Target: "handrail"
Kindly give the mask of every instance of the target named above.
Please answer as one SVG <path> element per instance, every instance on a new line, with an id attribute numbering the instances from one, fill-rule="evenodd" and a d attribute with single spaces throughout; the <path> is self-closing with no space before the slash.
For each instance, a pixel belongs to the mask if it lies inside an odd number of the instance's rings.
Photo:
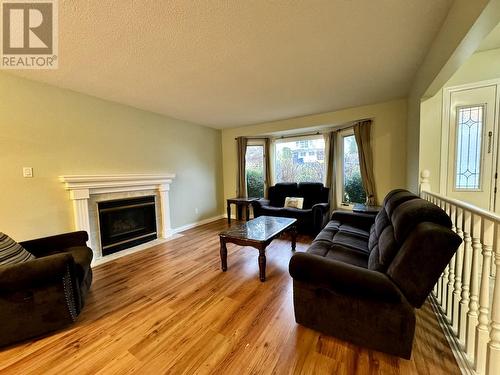
<path id="1" fill-rule="evenodd" d="M 500 216 L 492 212 L 471 204 L 469 203 L 452 198 L 433 192 L 426 190 L 422 190 L 421 193 L 430 195 L 448 203 L 449 203 L 466 210 L 478 215 L 484 218 L 491 220 L 495 222 L 500 222 Z"/>

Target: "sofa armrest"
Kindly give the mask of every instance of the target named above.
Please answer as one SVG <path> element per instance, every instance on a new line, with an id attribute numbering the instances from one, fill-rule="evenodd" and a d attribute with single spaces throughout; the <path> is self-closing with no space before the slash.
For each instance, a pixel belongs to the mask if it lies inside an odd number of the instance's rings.
<path id="1" fill-rule="evenodd" d="M 26 289 L 38 288 L 55 283 L 60 283 L 67 274 L 69 272 L 74 274 L 74 260 L 71 254 L 67 253 L 61 253 L 44 257 L 21 263 L 9 265 L 0 266 L 0 293 L 4 292 L 15 291 Z"/>
<path id="2" fill-rule="evenodd" d="M 375 216 L 373 215 L 361 213 L 356 213 L 349 211 L 334 211 L 331 216 L 331 220 L 336 220 L 343 224 L 347 224 L 364 230 L 369 231 L 375 220 Z"/>
<path id="3" fill-rule="evenodd" d="M 260 207 L 269 206 L 270 202 L 268 199 L 261 198 L 257 200 L 256 200 L 251 203 L 254 206 L 256 206 L 260 208 Z"/>
<path id="4" fill-rule="evenodd" d="M 360 297 L 367 299 L 374 299 L 386 302 L 398 302 L 402 300 L 402 295 L 397 287 L 385 274 L 375 271 L 355 266 L 342 262 L 307 253 L 297 253 L 292 256 L 289 266 L 289 272 L 293 279 L 299 281 L 339 292 L 345 295 Z"/>
<path id="5" fill-rule="evenodd" d="M 312 206 L 313 223 L 314 231 L 315 234 L 319 233 L 324 227 L 327 224 L 328 220 L 330 207 L 329 203 L 319 203 Z"/>
<path id="6" fill-rule="evenodd" d="M 324 213 L 328 212 L 330 207 L 329 203 L 317 203 L 312 206 L 312 209 L 313 211 L 318 210 Z"/>
<path id="7" fill-rule="evenodd" d="M 52 236 L 26 241 L 20 243 L 24 248 L 37 257 L 39 257 L 51 252 L 63 251 L 65 249 L 70 247 L 85 246 L 88 239 L 88 234 L 84 231 L 78 231 Z"/>

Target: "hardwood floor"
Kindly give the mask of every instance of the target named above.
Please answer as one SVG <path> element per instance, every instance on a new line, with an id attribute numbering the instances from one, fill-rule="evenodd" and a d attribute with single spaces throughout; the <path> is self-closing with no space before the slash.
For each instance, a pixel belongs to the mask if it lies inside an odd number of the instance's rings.
<path id="1" fill-rule="evenodd" d="M 418 312 L 416 337 L 411 361 L 407 361 L 381 353 L 364 349 L 302 327 L 295 323 L 292 302 L 292 282 L 288 272 L 288 264 L 291 254 L 290 243 L 287 238 L 275 240 L 267 249 L 267 282 L 261 283 L 258 277 L 257 250 L 228 244 L 228 272 L 220 271 L 218 232 L 227 226 L 225 219 L 184 232 L 184 236 L 147 250 L 118 259 L 94 268 L 95 279 L 85 309 L 76 324 L 51 336 L 5 349 L 0 352 L 0 373 L 7 374 L 121 374 L 125 373 L 160 374 L 306 374 L 458 374 L 459 370 L 428 303 Z M 298 236 L 297 251 L 307 250 L 309 238 Z"/>

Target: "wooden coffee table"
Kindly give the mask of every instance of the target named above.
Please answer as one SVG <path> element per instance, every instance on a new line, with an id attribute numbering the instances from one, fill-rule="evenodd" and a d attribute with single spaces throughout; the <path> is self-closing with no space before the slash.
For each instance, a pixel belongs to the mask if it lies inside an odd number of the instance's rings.
<path id="1" fill-rule="evenodd" d="M 221 266 L 224 273 L 227 269 L 227 243 L 233 243 L 242 246 L 250 246 L 256 248 L 259 252 L 258 260 L 260 281 L 265 281 L 266 260 L 265 251 L 266 247 L 276 238 L 286 231 L 290 231 L 292 236 L 292 244 L 291 242 L 292 251 L 295 251 L 296 245 L 296 219 L 280 217 L 266 216 L 261 216 L 247 222 L 238 223 L 227 230 L 220 233 L 220 248 Z"/>

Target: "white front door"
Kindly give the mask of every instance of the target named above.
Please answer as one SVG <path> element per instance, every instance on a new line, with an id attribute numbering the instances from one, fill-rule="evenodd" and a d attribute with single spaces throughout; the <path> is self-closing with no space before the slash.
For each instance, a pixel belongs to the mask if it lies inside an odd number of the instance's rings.
<path id="1" fill-rule="evenodd" d="M 496 99 L 497 85 L 486 86 L 450 92 L 449 125 L 449 134 L 447 190 L 447 196 L 464 201 L 488 210 L 494 210 L 493 203 L 494 175 L 496 171 L 495 163 L 496 143 L 495 133 Z"/>

